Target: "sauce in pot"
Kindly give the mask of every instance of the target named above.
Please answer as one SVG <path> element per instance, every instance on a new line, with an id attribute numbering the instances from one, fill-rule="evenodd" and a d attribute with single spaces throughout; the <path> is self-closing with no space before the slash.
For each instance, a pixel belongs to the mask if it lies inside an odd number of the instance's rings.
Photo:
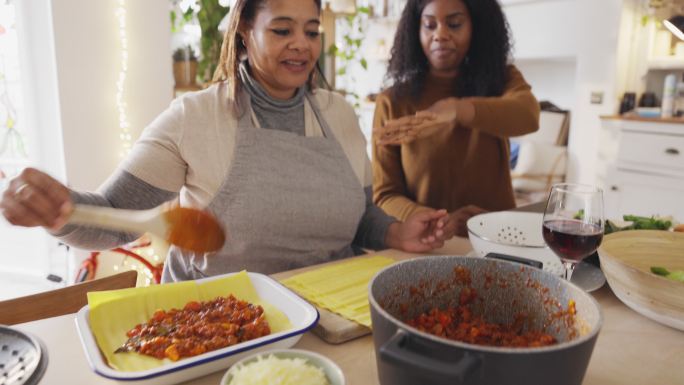
<path id="1" fill-rule="evenodd" d="M 406 319 L 405 323 L 421 331 L 444 338 L 479 345 L 502 347 L 538 347 L 558 344 L 557 339 L 552 335 L 542 330 L 525 330 L 524 326 L 528 316 L 523 313 L 516 314 L 511 324 L 494 323 L 486 321 L 482 315 L 475 315 L 472 310 L 472 306 L 478 298 L 477 290 L 469 286 L 470 282 L 469 272 L 464 267 L 457 267 L 454 272 L 457 281 L 468 285 L 461 290 L 458 305 L 441 308 L 434 308 L 415 317 Z M 552 317 L 573 317 L 575 313 L 575 301 L 570 301 L 567 310 L 554 313 Z"/>

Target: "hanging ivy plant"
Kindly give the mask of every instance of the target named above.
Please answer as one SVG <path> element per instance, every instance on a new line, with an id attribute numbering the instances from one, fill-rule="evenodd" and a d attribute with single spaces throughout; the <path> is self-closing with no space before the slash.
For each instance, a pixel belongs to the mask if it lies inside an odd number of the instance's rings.
<path id="1" fill-rule="evenodd" d="M 361 47 L 366 30 L 369 17 L 371 13 L 370 8 L 359 6 L 356 13 L 344 17 L 344 37 L 343 35 L 344 44 L 339 47 L 335 44 L 331 45 L 326 53 L 337 60 L 338 65 L 336 71 L 336 75 L 345 79 L 345 85 L 348 86 L 355 83 L 355 79 L 351 70 L 352 65 L 358 64 L 363 70 L 367 70 L 368 66 L 367 60 L 361 54 Z M 349 97 L 355 108 L 360 107 L 360 96 L 352 90 L 344 89 L 342 91 Z"/>
<path id="2" fill-rule="evenodd" d="M 176 33 L 182 31 L 182 30 L 186 23 L 190 22 L 194 13 L 193 7 L 189 7 L 185 12 L 181 12 L 180 10 L 176 11 L 176 7 L 173 7 L 170 12 L 171 24 L 171 29 L 172 33 Z"/>
<path id="3" fill-rule="evenodd" d="M 201 37 L 200 42 L 201 58 L 198 65 L 198 76 L 204 84 L 210 82 L 218 65 L 223 38 L 223 36 L 218 27 L 221 21 L 229 11 L 230 7 L 225 7 L 219 4 L 219 0 L 199 0 L 200 5 L 200 9 L 197 15 L 201 28 Z"/>

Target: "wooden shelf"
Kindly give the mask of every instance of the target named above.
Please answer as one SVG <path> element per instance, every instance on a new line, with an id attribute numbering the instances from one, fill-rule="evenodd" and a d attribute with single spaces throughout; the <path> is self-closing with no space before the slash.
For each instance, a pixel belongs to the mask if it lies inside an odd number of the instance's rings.
<path id="1" fill-rule="evenodd" d="M 649 70 L 684 70 L 684 58 L 671 56 L 669 57 L 650 58 L 647 62 L 647 66 Z"/>
<path id="2" fill-rule="evenodd" d="M 610 115 L 609 115 L 604 115 L 599 117 L 603 120 L 614 120 L 635 121 L 657 123 L 667 123 L 684 124 L 684 117 L 680 118 L 676 117 L 670 118 L 651 118 L 635 116 Z"/>
<path id="3" fill-rule="evenodd" d="M 204 88 L 200 85 L 194 84 L 195 85 L 181 86 L 174 86 L 174 97 L 177 97 L 187 92 L 192 92 L 201 90 Z"/>

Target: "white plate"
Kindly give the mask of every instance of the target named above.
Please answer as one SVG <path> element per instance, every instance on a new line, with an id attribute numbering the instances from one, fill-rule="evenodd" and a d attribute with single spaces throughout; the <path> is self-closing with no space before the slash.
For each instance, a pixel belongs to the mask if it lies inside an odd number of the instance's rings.
<path id="1" fill-rule="evenodd" d="M 601 269 L 594 265 L 586 262 L 581 262 L 575 269 L 571 277 L 571 282 L 575 284 L 587 292 L 592 292 L 602 287 L 605 283 L 606 279 Z"/>
<path id="2" fill-rule="evenodd" d="M 89 310 L 87 305 L 77 313 L 76 324 L 87 359 L 93 371 L 101 376 L 111 379 L 125 382 L 132 385 L 150 385 L 163 384 L 170 385 L 196 378 L 217 371 L 222 370 L 241 359 L 257 352 L 277 348 L 288 348 L 296 344 L 303 334 L 314 326 L 320 318 L 316 308 L 268 276 L 249 272 L 249 277 L 260 298 L 276 307 L 286 315 L 292 324 L 292 329 L 273 334 L 228 347 L 163 365 L 157 368 L 142 371 L 124 372 L 116 370 L 108 366 L 98 347 L 89 325 Z M 208 281 L 232 275 L 232 273 L 224 275 L 206 278 L 197 282 Z"/>

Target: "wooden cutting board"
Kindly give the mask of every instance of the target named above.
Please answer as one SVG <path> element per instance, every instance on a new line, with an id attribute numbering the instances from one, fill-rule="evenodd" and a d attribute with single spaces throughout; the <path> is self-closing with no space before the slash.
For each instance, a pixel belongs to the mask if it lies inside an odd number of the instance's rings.
<path id="1" fill-rule="evenodd" d="M 371 329 L 355 322 L 346 319 L 339 315 L 322 308 L 317 307 L 320 317 L 319 321 L 312 331 L 312 332 L 325 341 L 332 344 L 340 344 L 359 337 L 367 335 L 371 333 Z"/>

